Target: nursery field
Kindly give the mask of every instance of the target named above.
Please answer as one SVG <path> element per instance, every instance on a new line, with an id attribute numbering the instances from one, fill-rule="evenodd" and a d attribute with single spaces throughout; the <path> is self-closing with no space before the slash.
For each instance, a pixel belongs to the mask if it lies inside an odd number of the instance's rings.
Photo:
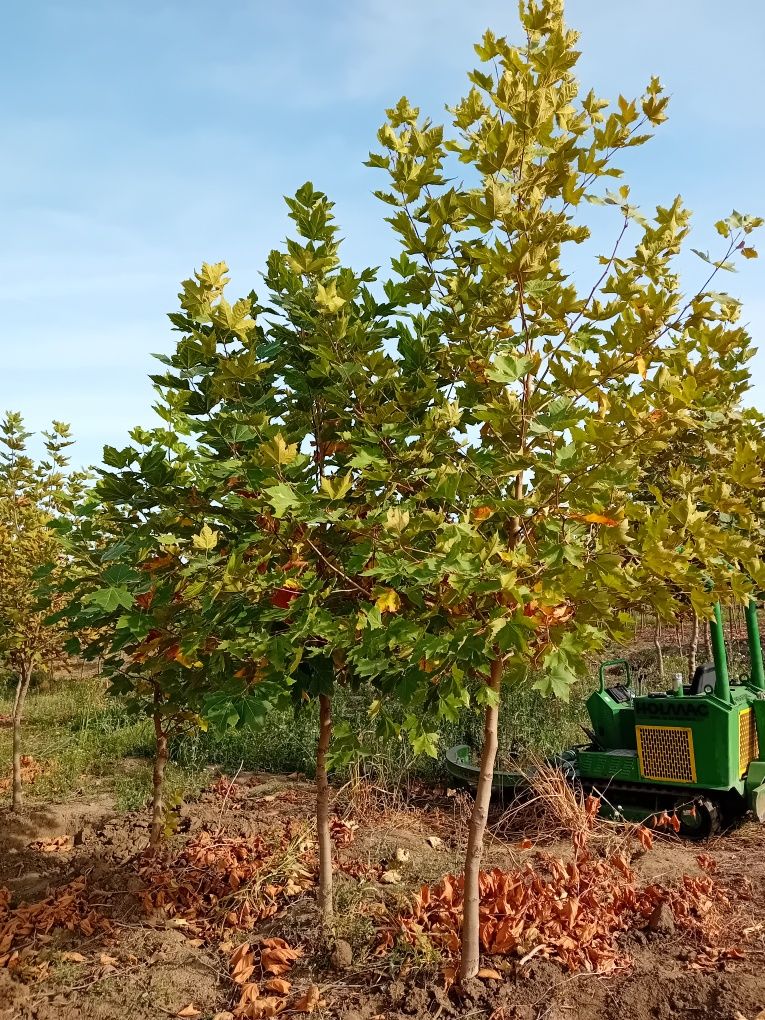
<path id="1" fill-rule="evenodd" d="M 43 400 L 0 416 L 0 1020 L 234 1020 L 310 1016 L 332 1020 L 606 1020 L 765 1020 L 765 854 L 765 668 L 761 638 L 765 575 L 765 416 L 757 406 L 751 312 L 727 288 L 726 273 L 750 272 L 762 216 L 743 211 L 736 195 L 696 226 L 677 189 L 695 162 L 651 155 L 649 189 L 637 153 L 666 122 L 670 93 L 654 73 L 639 92 L 605 98 L 576 77 L 580 34 L 566 23 L 564 0 L 521 0 L 510 25 L 481 34 L 462 94 L 405 98 L 397 86 L 363 149 L 386 245 L 371 220 L 338 222 L 360 206 L 330 196 L 310 160 L 284 175 L 286 236 L 263 236 L 275 195 L 254 191 L 257 243 L 242 235 L 248 217 L 218 209 L 234 252 L 260 250 L 264 260 L 248 282 L 227 261 L 201 262 L 180 285 L 167 339 L 146 364 L 153 411 L 137 399 L 131 430 L 117 404 L 122 379 L 93 383 L 105 408 L 87 435 L 105 442 L 98 464 L 85 465 L 74 428 Z M 172 145 L 186 168 L 205 167 L 203 195 L 226 190 L 239 150 Z M 92 341 L 111 353 L 130 335 L 121 313 L 128 301 L 148 317 L 140 290 L 115 296 Z M 335 109 L 315 118 L 334 154 L 344 116 Z M 286 164 L 283 124 L 262 150 Z M 251 116 L 240 118 L 252 152 Z M 133 279 L 105 266 L 104 279 Z"/>
<path id="2" fill-rule="evenodd" d="M 317 862 L 313 783 L 304 774 L 244 769 L 258 759 L 243 734 L 203 750 L 226 764 L 201 763 L 202 747 L 178 747 L 168 777 L 169 805 L 166 843 L 159 852 L 148 851 L 151 732 L 106 700 L 98 677 L 55 684 L 30 694 L 27 745 L 28 806 L 20 817 L 4 810 L 0 866 L 0 1010 L 3 1019 L 198 1017 L 202 1020 L 313 1014 L 318 1018 L 482 1017 L 503 1020 L 702 1017 L 754 1020 L 765 1007 L 765 986 L 760 973 L 765 945 L 765 868 L 760 827 L 750 823 L 702 845 L 656 831 L 649 850 L 637 829 L 615 827 L 592 816 L 592 808 L 546 774 L 521 807 L 493 802 L 483 864 L 482 957 L 479 976 L 459 986 L 454 979 L 460 907 L 459 875 L 473 798 L 452 786 L 433 767 L 420 778 L 408 762 L 409 783 L 400 784 L 395 753 L 381 754 L 364 777 L 357 769 L 337 777 L 331 793 L 331 828 L 336 869 L 335 918 L 329 929 L 319 922 L 315 894 Z M 261 763 L 299 763 L 301 736 L 286 719 L 260 747 Z M 310 761 L 310 719 L 302 736 Z"/>

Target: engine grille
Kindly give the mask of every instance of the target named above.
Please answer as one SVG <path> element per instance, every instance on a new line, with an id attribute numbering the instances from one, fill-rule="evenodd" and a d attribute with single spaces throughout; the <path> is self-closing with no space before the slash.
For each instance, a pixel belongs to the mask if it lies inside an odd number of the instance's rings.
<path id="1" fill-rule="evenodd" d="M 691 783 L 696 781 L 696 773 L 692 730 L 687 727 L 656 726 L 638 725 L 636 729 L 637 743 L 641 774 L 644 778 L 660 780 Z"/>
<path id="2" fill-rule="evenodd" d="M 753 710 L 749 708 L 739 713 L 739 775 L 744 776 L 751 761 L 759 757 L 759 752 L 755 718 Z"/>

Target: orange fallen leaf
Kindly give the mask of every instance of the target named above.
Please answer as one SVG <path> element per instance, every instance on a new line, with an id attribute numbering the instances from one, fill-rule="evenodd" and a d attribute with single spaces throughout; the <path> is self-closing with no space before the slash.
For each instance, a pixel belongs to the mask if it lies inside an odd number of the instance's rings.
<path id="1" fill-rule="evenodd" d="M 291 982 L 280 978 L 274 978 L 267 981 L 264 985 L 265 990 L 280 995 L 287 995 L 292 987 Z"/>
<path id="2" fill-rule="evenodd" d="M 240 945 L 231 955 L 229 962 L 230 974 L 232 980 L 236 983 L 241 985 L 245 983 L 254 971 L 255 967 L 254 960 L 250 944 L 245 942 Z"/>
<path id="3" fill-rule="evenodd" d="M 287 972 L 291 967 L 293 962 L 302 954 L 302 950 L 292 948 L 285 940 L 277 938 L 263 940 L 261 952 L 261 965 L 263 972 L 277 976 Z"/>
<path id="4" fill-rule="evenodd" d="M 286 1005 L 286 1000 L 282 998 L 270 997 L 266 997 L 258 1000 L 247 1007 L 245 1011 L 238 1010 L 239 1017 L 245 1017 L 249 1020 L 261 1020 L 261 1018 L 268 1018 L 273 1017 L 283 1011 Z"/>
<path id="5" fill-rule="evenodd" d="M 650 850 L 653 845 L 654 839 L 653 835 L 647 827 L 643 825 L 640 825 L 637 831 L 637 837 L 641 844 L 645 850 Z"/>
<path id="6" fill-rule="evenodd" d="M 240 1000 L 237 1008 L 241 1011 L 249 1004 L 260 998 L 260 990 L 258 984 L 254 983 L 247 983 L 242 986 Z"/>
<path id="7" fill-rule="evenodd" d="M 176 1016 L 180 1018 L 195 1018 L 202 1015 L 202 1011 L 196 1008 L 193 1003 L 190 1003 L 177 1012 Z"/>
<path id="8" fill-rule="evenodd" d="M 477 977 L 489 980 L 502 980 L 502 975 L 496 970 L 489 968 L 481 968 L 477 973 Z"/>
<path id="9" fill-rule="evenodd" d="M 291 1007 L 294 1012 L 307 1013 L 312 1013 L 320 1002 L 320 989 L 315 985 L 311 985 L 305 993 Z"/>

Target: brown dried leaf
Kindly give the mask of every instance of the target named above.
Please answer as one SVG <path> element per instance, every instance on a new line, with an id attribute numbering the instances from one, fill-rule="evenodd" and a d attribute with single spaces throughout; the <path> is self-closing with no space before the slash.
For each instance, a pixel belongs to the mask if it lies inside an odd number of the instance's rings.
<path id="1" fill-rule="evenodd" d="M 202 1016 L 202 1011 L 196 1008 L 193 1003 L 190 1003 L 177 1012 L 176 1016 L 180 1018 L 194 1018 Z"/>
<path id="2" fill-rule="evenodd" d="M 284 979 L 278 978 L 273 978 L 264 983 L 264 989 L 267 991 L 272 992 L 278 995 L 282 995 L 286 996 L 289 992 L 292 986 L 290 982 Z"/>
<path id="3" fill-rule="evenodd" d="M 311 985 L 305 993 L 291 1007 L 294 1012 L 305 1013 L 311 1013 L 315 1010 L 319 1003 L 321 996 L 319 988 L 315 985 Z"/>
<path id="4" fill-rule="evenodd" d="M 477 973 L 477 977 L 482 979 L 502 981 L 502 975 L 496 970 L 489 968 L 481 968 Z"/>
<path id="5" fill-rule="evenodd" d="M 285 973 L 291 969 L 292 963 L 302 955 L 302 951 L 291 947 L 285 940 L 277 938 L 270 938 L 263 940 L 261 952 L 261 965 L 263 972 L 277 976 Z"/>

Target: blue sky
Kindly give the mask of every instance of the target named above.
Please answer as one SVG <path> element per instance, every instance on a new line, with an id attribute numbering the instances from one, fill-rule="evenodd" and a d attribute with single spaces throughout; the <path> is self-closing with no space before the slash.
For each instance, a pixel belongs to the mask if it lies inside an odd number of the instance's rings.
<path id="1" fill-rule="evenodd" d="M 512 36 L 517 24 L 515 3 L 492 0 L 329 0 L 318 6 L 303 0 L 232 0 L 222 6 L 190 0 L 141 0 L 120 4 L 94 0 L 31 0 L 4 7 L 0 57 L 4 143 L 0 171 L 0 409 L 19 409 L 36 430 L 54 417 L 71 422 L 77 439 L 76 462 L 96 462 L 104 442 L 121 444 L 130 425 L 151 422 L 150 352 L 168 350 L 173 340 L 165 314 L 175 308 L 179 282 L 204 260 L 229 262 L 234 293 L 257 289 L 266 252 L 283 238 L 287 224 L 281 197 L 308 178 L 335 198 L 346 241 L 345 256 L 354 264 L 385 264 L 394 247 L 379 204 L 370 194 L 382 178 L 362 166 L 386 107 L 404 94 L 434 116 L 465 91 L 465 71 L 475 63 L 471 45 L 487 27 Z M 673 96 L 669 120 L 652 143 L 632 154 L 625 168 L 635 196 L 645 207 L 669 202 L 678 191 L 695 213 L 694 247 L 714 245 L 712 223 L 732 209 L 765 214 L 765 69 L 765 6 L 758 0 L 721 4 L 716 0 L 568 0 L 568 21 L 582 32 L 579 80 L 605 96 L 638 93 L 652 72 L 659 75 Z M 742 298 L 754 338 L 765 348 L 764 258 L 720 284 Z M 765 411 L 765 350 L 756 362 L 753 402 Z M 701 280 L 702 265 L 690 256 L 686 264 L 688 287 Z"/>

